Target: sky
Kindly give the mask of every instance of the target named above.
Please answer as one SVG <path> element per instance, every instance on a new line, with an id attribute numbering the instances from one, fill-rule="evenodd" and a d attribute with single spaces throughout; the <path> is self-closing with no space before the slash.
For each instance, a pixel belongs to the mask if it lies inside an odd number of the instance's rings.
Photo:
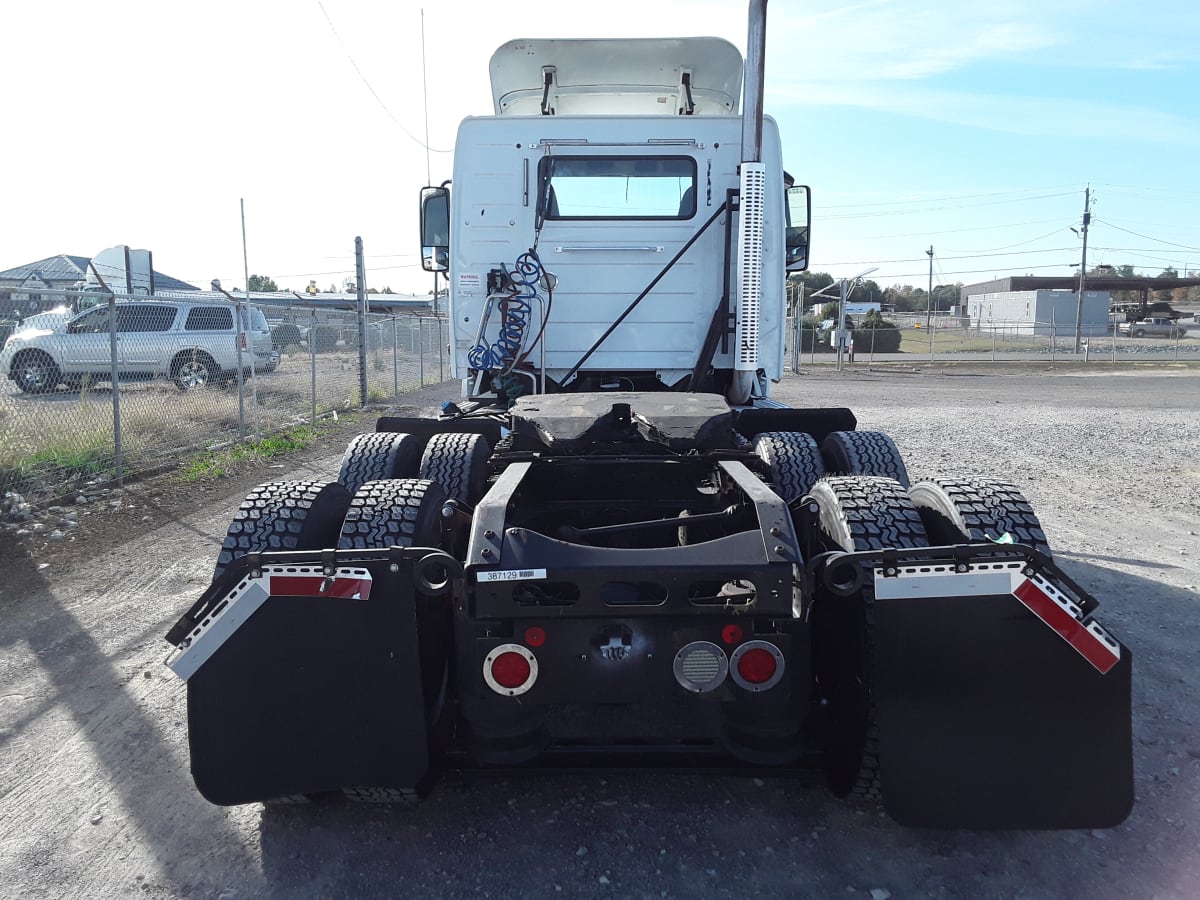
<path id="1" fill-rule="evenodd" d="M 492 112 L 487 64 L 495 48 L 513 38 L 719 35 L 745 50 L 748 5 L 738 0 L 607 0 L 603 4 L 489 0 L 386 3 L 361 0 L 208 0 L 200 5 L 141 0 L 45 0 L 0 6 L 1 193 L 0 270 L 61 253 L 89 256 L 115 243 L 151 249 L 157 270 L 205 288 L 216 277 L 227 287 L 244 286 L 242 203 L 249 270 L 297 291 L 314 279 L 322 289 L 353 275 L 354 237 L 364 238 L 368 287 L 423 294 L 433 286 L 418 257 L 417 202 L 421 186 L 450 179 L 457 122 Z M 1086 260 L 1157 274 L 1165 268 L 1200 270 L 1200 5 L 1191 0 L 1001 0 L 973 4 L 958 0 L 769 0 L 765 111 L 780 123 L 786 169 L 813 190 L 812 270 L 847 278 L 874 266 L 880 286 L 927 283 L 933 247 L 933 284 L 978 282 L 1011 274 L 1069 275 L 1082 258 L 1079 228 L 1088 185 L 1094 194 Z"/>

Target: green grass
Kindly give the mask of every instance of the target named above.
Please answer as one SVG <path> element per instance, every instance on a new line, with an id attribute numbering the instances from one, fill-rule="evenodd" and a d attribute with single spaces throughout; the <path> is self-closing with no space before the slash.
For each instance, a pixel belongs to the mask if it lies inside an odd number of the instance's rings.
<path id="1" fill-rule="evenodd" d="M 181 470 L 178 477 L 183 482 L 196 482 L 229 475 L 237 468 L 248 461 L 263 461 L 307 448 L 315 439 L 328 432 L 329 428 L 300 425 L 269 436 L 251 440 L 218 450 L 206 452 L 188 462 Z"/>
<path id="2" fill-rule="evenodd" d="M 109 436 L 102 435 L 94 437 L 80 446 L 56 446 L 40 450 L 18 460 L 0 461 L 0 484 L 5 485 L 4 489 L 25 492 L 63 483 L 68 478 L 93 476 L 111 471 L 115 464 L 114 451 Z"/>

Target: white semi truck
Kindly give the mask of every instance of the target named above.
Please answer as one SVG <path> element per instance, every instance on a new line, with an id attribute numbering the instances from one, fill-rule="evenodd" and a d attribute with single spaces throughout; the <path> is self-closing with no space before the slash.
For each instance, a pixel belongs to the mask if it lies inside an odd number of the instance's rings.
<path id="1" fill-rule="evenodd" d="M 87 268 L 85 277 L 74 288 L 84 295 L 93 294 L 106 296 L 111 293 L 126 297 L 151 296 L 155 294 L 152 252 L 144 249 L 133 249 L 126 245 L 118 245 L 97 252 L 92 258 Z M 88 298 L 84 296 L 78 308 L 82 309 L 96 304 L 85 302 Z"/>
<path id="2" fill-rule="evenodd" d="M 1106 827 L 1122 822 L 1132 806 L 1131 654 L 1095 620 L 1096 600 L 1057 567 L 1037 517 L 1016 488 L 1002 481 L 937 479 L 911 484 L 903 458 L 888 435 L 859 429 L 852 411 L 815 400 L 808 409 L 788 409 L 770 398 L 771 381 L 782 377 L 785 271 L 807 265 L 810 193 L 785 174 L 777 127 L 761 114 L 766 1 L 752 0 L 744 97 L 740 105 L 743 63 L 730 43 L 711 38 L 646 41 L 510 41 L 492 57 L 494 113 L 461 123 L 451 182 L 422 191 L 422 259 L 449 279 L 453 367 L 464 391 L 435 417 L 385 417 L 348 447 L 336 480 L 268 482 L 251 492 L 228 529 L 211 585 L 171 629 L 169 666 L 186 681 L 192 774 L 202 794 L 218 804 L 289 800 L 335 791 L 357 800 L 414 800 L 448 767 L 678 765 L 753 767 L 780 774 L 798 766 L 821 766 L 834 793 L 878 803 L 907 825 L 984 828 Z"/>

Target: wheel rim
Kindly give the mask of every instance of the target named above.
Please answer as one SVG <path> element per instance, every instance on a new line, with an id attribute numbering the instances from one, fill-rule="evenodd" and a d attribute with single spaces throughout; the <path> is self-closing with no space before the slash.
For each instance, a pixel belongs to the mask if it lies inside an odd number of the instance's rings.
<path id="1" fill-rule="evenodd" d="M 180 366 L 177 376 L 177 383 L 186 390 L 206 385 L 209 379 L 208 369 L 204 364 L 198 361 L 189 361 Z"/>
<path id="2" fill-rule="evenodd" d="M 35 361 L 26 363 L 21 367 L 21 380 L 27 388 L 36 389 L 43 389 L 47 386 L 48 376 L 47 367 L 43 364 Z"/>

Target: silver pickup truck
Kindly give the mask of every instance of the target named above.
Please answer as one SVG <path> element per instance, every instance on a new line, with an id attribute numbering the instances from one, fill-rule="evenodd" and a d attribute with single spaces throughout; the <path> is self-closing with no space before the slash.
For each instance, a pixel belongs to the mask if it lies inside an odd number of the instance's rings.
<path id="1" fill-rule="evenodd" d="M 271 372 L 279 363 L 279 354 L 273 347 L 269 326 L 261 311 L 254 307 L 243 307 L 241 328 L 235 327 L 236 307 L 232 302 L 154 299 L 116 302 L 111 308 L 115 314 L 117 378 L 124 381 L 170 378 L 182 391 L 237 377 L 238 347 L 242 343 L 241 362 L 244 374 Z M 82 312 L 59 327 L 17 328 L 0 351 L 0 370 L 28 394 L 55 390 L 61 383 L 77 389 L 86 378 L 94 382 L 113 380 L 113 346 L 109 305 L 103 305 Z"/>
<path id="2" fill-rule="evenodd" d="M 1133 337 L 1161 337 L 1175 339 L 1186 335 L 1187 328 L 1170 318 L 1148 318 L 1132 322 L 1120 323 L 1119 328 L 1120 334 Z"/>

